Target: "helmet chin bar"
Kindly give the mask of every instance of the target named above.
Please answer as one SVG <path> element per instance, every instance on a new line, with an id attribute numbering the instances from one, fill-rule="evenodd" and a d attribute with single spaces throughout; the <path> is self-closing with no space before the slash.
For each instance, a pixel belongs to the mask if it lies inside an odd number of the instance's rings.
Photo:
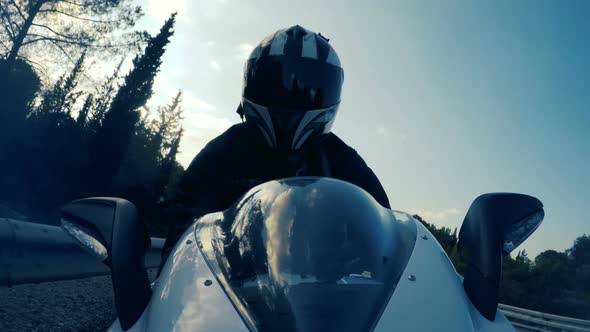
<path id="1" fill-rule="evenodd" d="M 260 130 L 267 144 L 273 149 L 290 150 L 298 150 L 304 147 L 309 142 L 330 132 L 332 126 L 340 103 L 338 103 L 327 108 L 306 111 L 298 110 L 288 110 L 265 107 L 252 102 L 245 98 L 242 99 L 241 107 L 247 122 L 254 123 Z"/>

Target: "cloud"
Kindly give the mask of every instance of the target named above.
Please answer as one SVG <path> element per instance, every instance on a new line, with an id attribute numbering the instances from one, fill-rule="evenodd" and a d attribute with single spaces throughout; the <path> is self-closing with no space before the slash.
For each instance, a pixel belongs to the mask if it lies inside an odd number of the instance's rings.
<path id="1" fill-rule="evenodd" d="M 385 137 L 389 136 L 389 134 L 388 130 L 384 127 L 381 126 L 376 129 L 376 132 L 379 137 L 380 136 Z"/>
<path id="2" fill-rule="evenodd" d="M 437 211 L 418 209 L 411 209 L 411 214 L 417 214 L 422 217 L 425 221 L 429 222 L 438 223 L 447 223 L 456 221 L 457 217 L 461 214 L 460 210 L 456 208 L 449 208 Z"/>
<path id="3" fill-rule="evenodd" d="M 191 113 L 195 111 L 212 111 L 216 109 L 213 105 L 202 99 L 198 98 L 193 95 L 189 93 L 183 93 L 183 105 L 184 109 L 188 111 L 187 113 Z"/>
<path id="4" fill-rule="evenodd" d="M 238 52 L 237 57 L 242 60 L 244 60 L 248 59 L 251 53 L 255 46 L 252 45 L 247 43 L 242 43 L 244 44 L 240 44 L 237 48 Z"/>
<path id="5" fill-rule="evenodd" d="M 217 72 L 221 72 L 222 71 L 222 67 L 221 66 L 217 61 L 213 60 L 211 60 L 209 64 L 212 69 Z"/>
<path id="6" fill-rule="evenodd" d="M 226 118 L 219 116 L 210 111 L 215 107 L 203 101 L 196 99 L 193 105 L 198 105 L 202 106 L 201 110 L 196 110 L 187 104 L 185 106 L 183 126 L 185 130 L 181 143 L 180 152 L 177 159 L 183 166 L 187 167 L 198 152 L 204 148 L 206 144 L 232 126 L 233 122 Z"/>
<path id="7" fill-rule="evenodd" d="M 178 16 L 184 19 L 188 19 L 187 12 L 187 0 L 149 0 L 146 7 L 146 14 L 154 18 L 159 21 L 162 21 L 168 18 L 174 12 L 178 12 Z"/>
<path id="8" fill-rule="evenodd" d="M 378 136 L 384 138 L 388 138 L 397 142 L 402 143 L 406 142 L 408 138 L 408 136 L 404 133 L 398 130 L 394 130 L 392 131 L 391 129 L 384 126 L 377 126 L 375 129 L 374 133 Z"/>
<path id="9" fill-rule="evenodd" d="M 193 131 L 198 133 L 200 130 L 207 129 L 213 130 L 219 132 L 224 131 L 230 127 L 234 123 L 228 119 L 224 117 L 218 116 L 210 112 L 198 111 L 192 111 L 187 108 L 184 115 L 185 117 L 184 121 L 185 127 L 188 131 Z"/>
<path id="10" fill-rule="evenodd" d="M 158 75 L 155 81 L 154 88 L 155 93 L 148 103 L 150 107 L 154 108 L 160 105 L 165 105 L 169 103 L 179 90 L 178 85 L 173 82 L 167 75 Z M 208 112 L 213 111 L 217 108 L 210 103 L 196 96 L 189 90 L 182 89 L 182 105 L 185 110 L 185 116 L 196 111 L 201 111 Z"/>

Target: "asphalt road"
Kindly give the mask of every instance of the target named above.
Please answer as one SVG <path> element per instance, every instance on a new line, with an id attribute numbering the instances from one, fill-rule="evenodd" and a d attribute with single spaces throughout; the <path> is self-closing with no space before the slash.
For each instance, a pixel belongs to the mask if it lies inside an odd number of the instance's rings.
<path id="1" fill-rule="evenodd" d="M 4 332 L 21 331 L 41 331 L 45 332 L 60 331 L 104 331 L 111 325 L 115 318 L 115 314 L 113 298 L 113 291 L 109 275 L 91 278 L 35 284 L 13 286 L 9 288 L 0 287 L 0 331 Z"/>
<path id="2" fill-rule="evenodd" d="M 92 332 L 97 331 L 106 331 L 116 318 L 113 297 L 113 291 L 110 276 L 100 276 L 91 278 L 15 286 L 8 288 L 0 286 L 0 332 L 24 331 L 29 332 L 84 331 Z M 524 330 L 516 329 L 517 332 L 525 332 Z"/>

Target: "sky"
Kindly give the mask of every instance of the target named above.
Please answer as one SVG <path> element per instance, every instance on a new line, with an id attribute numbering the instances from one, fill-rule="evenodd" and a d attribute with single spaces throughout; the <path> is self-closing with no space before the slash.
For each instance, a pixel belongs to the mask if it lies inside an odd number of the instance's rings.
<path id="1" fill-rule="evenodd" d="M 424 1 L 393 1 L 309 0 L 289 1 L 267 0 L 140 0 L 147 14 L 138 26 L 155 34 L 172 11 L 179 11 L 175 32 L 164 58 L 150 105 L 167 104 L 179 89 L 184 92 L 185 130 L 179 160 L 185 167 L 206 143 L 240 120 L 235 111 L 240 99 L 244 61 L 253 47 L 271 32 L 297 24 L 328 37 L 339 55 L 345 74 L 342 102 L 333 131 L 360 154 L 381 180 L 394 209 L 415 213 L 440 226 L 459 227 L 470 204 L 478 195 L 489 192 L 516 192 L 537 196 L 545 205 L 545 222 L 519 249 L 526 249 L 531 257 L 546 249 L 562 250 L 571 247 L 576 236 L 590 233 L 590 220 L 586 212 L 590 196 L 590 28 L 590 3 L 583 1 Z"/>

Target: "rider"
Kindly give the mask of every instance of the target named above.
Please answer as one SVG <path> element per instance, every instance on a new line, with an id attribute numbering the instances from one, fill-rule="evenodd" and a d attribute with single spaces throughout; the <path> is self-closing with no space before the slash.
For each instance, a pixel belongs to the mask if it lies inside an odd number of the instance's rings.
<path id="1" fill-rule="evenodd" d="M 358 154 L 330 131 L 338 109 L 343 81 L 343 72 L 338 56 L 325 37 L 296 25 L 276 32 L 266 38 L 254 49 L 245 65 L 242 99 L 237 112 L 245 122 L 233 126 L 209 143 L 193 160 L 180 181 L 172 203 L 173 214 L 163 253 L 163 262 L 181 235 L 197 216 L 227 209 L 242 195 L 254 186 L 271 180 L 295 176 L 325 176 L 347 181 L 364 189 L 385 207 L 390 208 L 388 198 L 377 177 Z"/>

